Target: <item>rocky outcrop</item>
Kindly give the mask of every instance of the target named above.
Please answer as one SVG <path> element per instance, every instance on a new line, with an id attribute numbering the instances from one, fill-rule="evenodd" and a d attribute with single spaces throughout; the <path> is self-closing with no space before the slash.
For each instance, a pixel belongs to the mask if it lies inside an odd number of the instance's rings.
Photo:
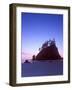
<path id="1" fill-rule="evenodd" d="M 63 59 L 60 55 L 58 51 L 58 49 L 55 42 L 55 39 L 47 41 L 46 41 L 39 50 L 40 50 L 38 54 L 36 55 L 38 56 L 33 56 L 33 60 L 56 60 Z"/>
<path id="2" fill-rule="evenodd" d="M 36 59 L 37 60 L 52 60 L 61 59 L 63 58 L 59 55 L 58 48 L 54 45 L 52 45 L 43 49 L 37 54 Z"/>

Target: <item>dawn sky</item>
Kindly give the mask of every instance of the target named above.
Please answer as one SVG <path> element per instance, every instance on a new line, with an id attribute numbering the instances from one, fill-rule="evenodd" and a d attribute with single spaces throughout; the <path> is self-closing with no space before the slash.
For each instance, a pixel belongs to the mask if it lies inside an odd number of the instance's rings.
<path id="1" fill-rule="evenodd" d="M 21 34 L 22 38 L 21 36 L 22 42 L 22 59 L 27 59 L 25 58 L 31 59 L 32 55 L 37 54 L 39 49 L 46 40 L 47 42 L 47 40 L 55 38 L 56 44 L 56 45 L 58 48 L 58 50 L 61 56 L 63 56 L 63 15 L 53 14 L 45 14 L 29 13 L 24 13 L 24 11 L 21 15 L 21 23 L 22 27 L 21 25 L 22 32 L 22 36 Z"/>

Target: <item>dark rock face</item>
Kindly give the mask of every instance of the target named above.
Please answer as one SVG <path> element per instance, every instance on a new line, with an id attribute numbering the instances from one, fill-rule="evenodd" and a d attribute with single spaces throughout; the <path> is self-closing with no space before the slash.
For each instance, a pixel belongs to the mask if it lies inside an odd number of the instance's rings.
<path id="1" fill-rule="evenodd" d="M 35 60 L 35 55 L 33 55 L 32 60 Z"/>
<path id="2" fill-rule="evenodd" d="M 63 58 L 59 55 L 58 48 L 57 49 L 56 45 L 52 45 L 50 46 L 49 46 L 45 48 L 44 48 L 37 54 L 36 59 L 37 60 L 55 60 L 58 59 L 56 60 L 61 59 Z"/>
<path id="3" fill-rule="evenodd" d="M 24 63 L 30 63 L 27 59 Z"/>

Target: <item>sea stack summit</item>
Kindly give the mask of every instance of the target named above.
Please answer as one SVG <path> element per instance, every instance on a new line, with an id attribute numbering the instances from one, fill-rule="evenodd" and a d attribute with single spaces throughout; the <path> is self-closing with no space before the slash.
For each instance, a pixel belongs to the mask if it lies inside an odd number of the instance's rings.
<path id="1" fill-rule="evenodd" d="M 37 56 L 34 56 L 33 54 L 33 60 L 57 60 L 62 59 L 62 58 L 59 53 L 58 50 L 57 46 L 56 45 L 55 39 L 51 40 L 50 40 L 43 43 L 41 48 L 39 48 L 39 54 L 38 52 Z"/>

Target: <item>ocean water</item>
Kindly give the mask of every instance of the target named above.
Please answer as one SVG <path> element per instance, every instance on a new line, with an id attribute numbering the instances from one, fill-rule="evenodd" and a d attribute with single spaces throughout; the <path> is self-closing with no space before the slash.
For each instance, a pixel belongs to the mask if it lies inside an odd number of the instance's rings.
<path id="1" fill-rule="evenodd" d="M 22 63 L 21 68 L 21 76 L 24 77 L 38 76 L 47 76 L 50 75 L 48 76 L 54 75 L 52 76 L 57 75 L 62 75 L 63 73 L 63 60 L 54 60 L 50 61 L 52 60 L 49 60 L 45 61 L 35 61 L 31 63 Z"/>

